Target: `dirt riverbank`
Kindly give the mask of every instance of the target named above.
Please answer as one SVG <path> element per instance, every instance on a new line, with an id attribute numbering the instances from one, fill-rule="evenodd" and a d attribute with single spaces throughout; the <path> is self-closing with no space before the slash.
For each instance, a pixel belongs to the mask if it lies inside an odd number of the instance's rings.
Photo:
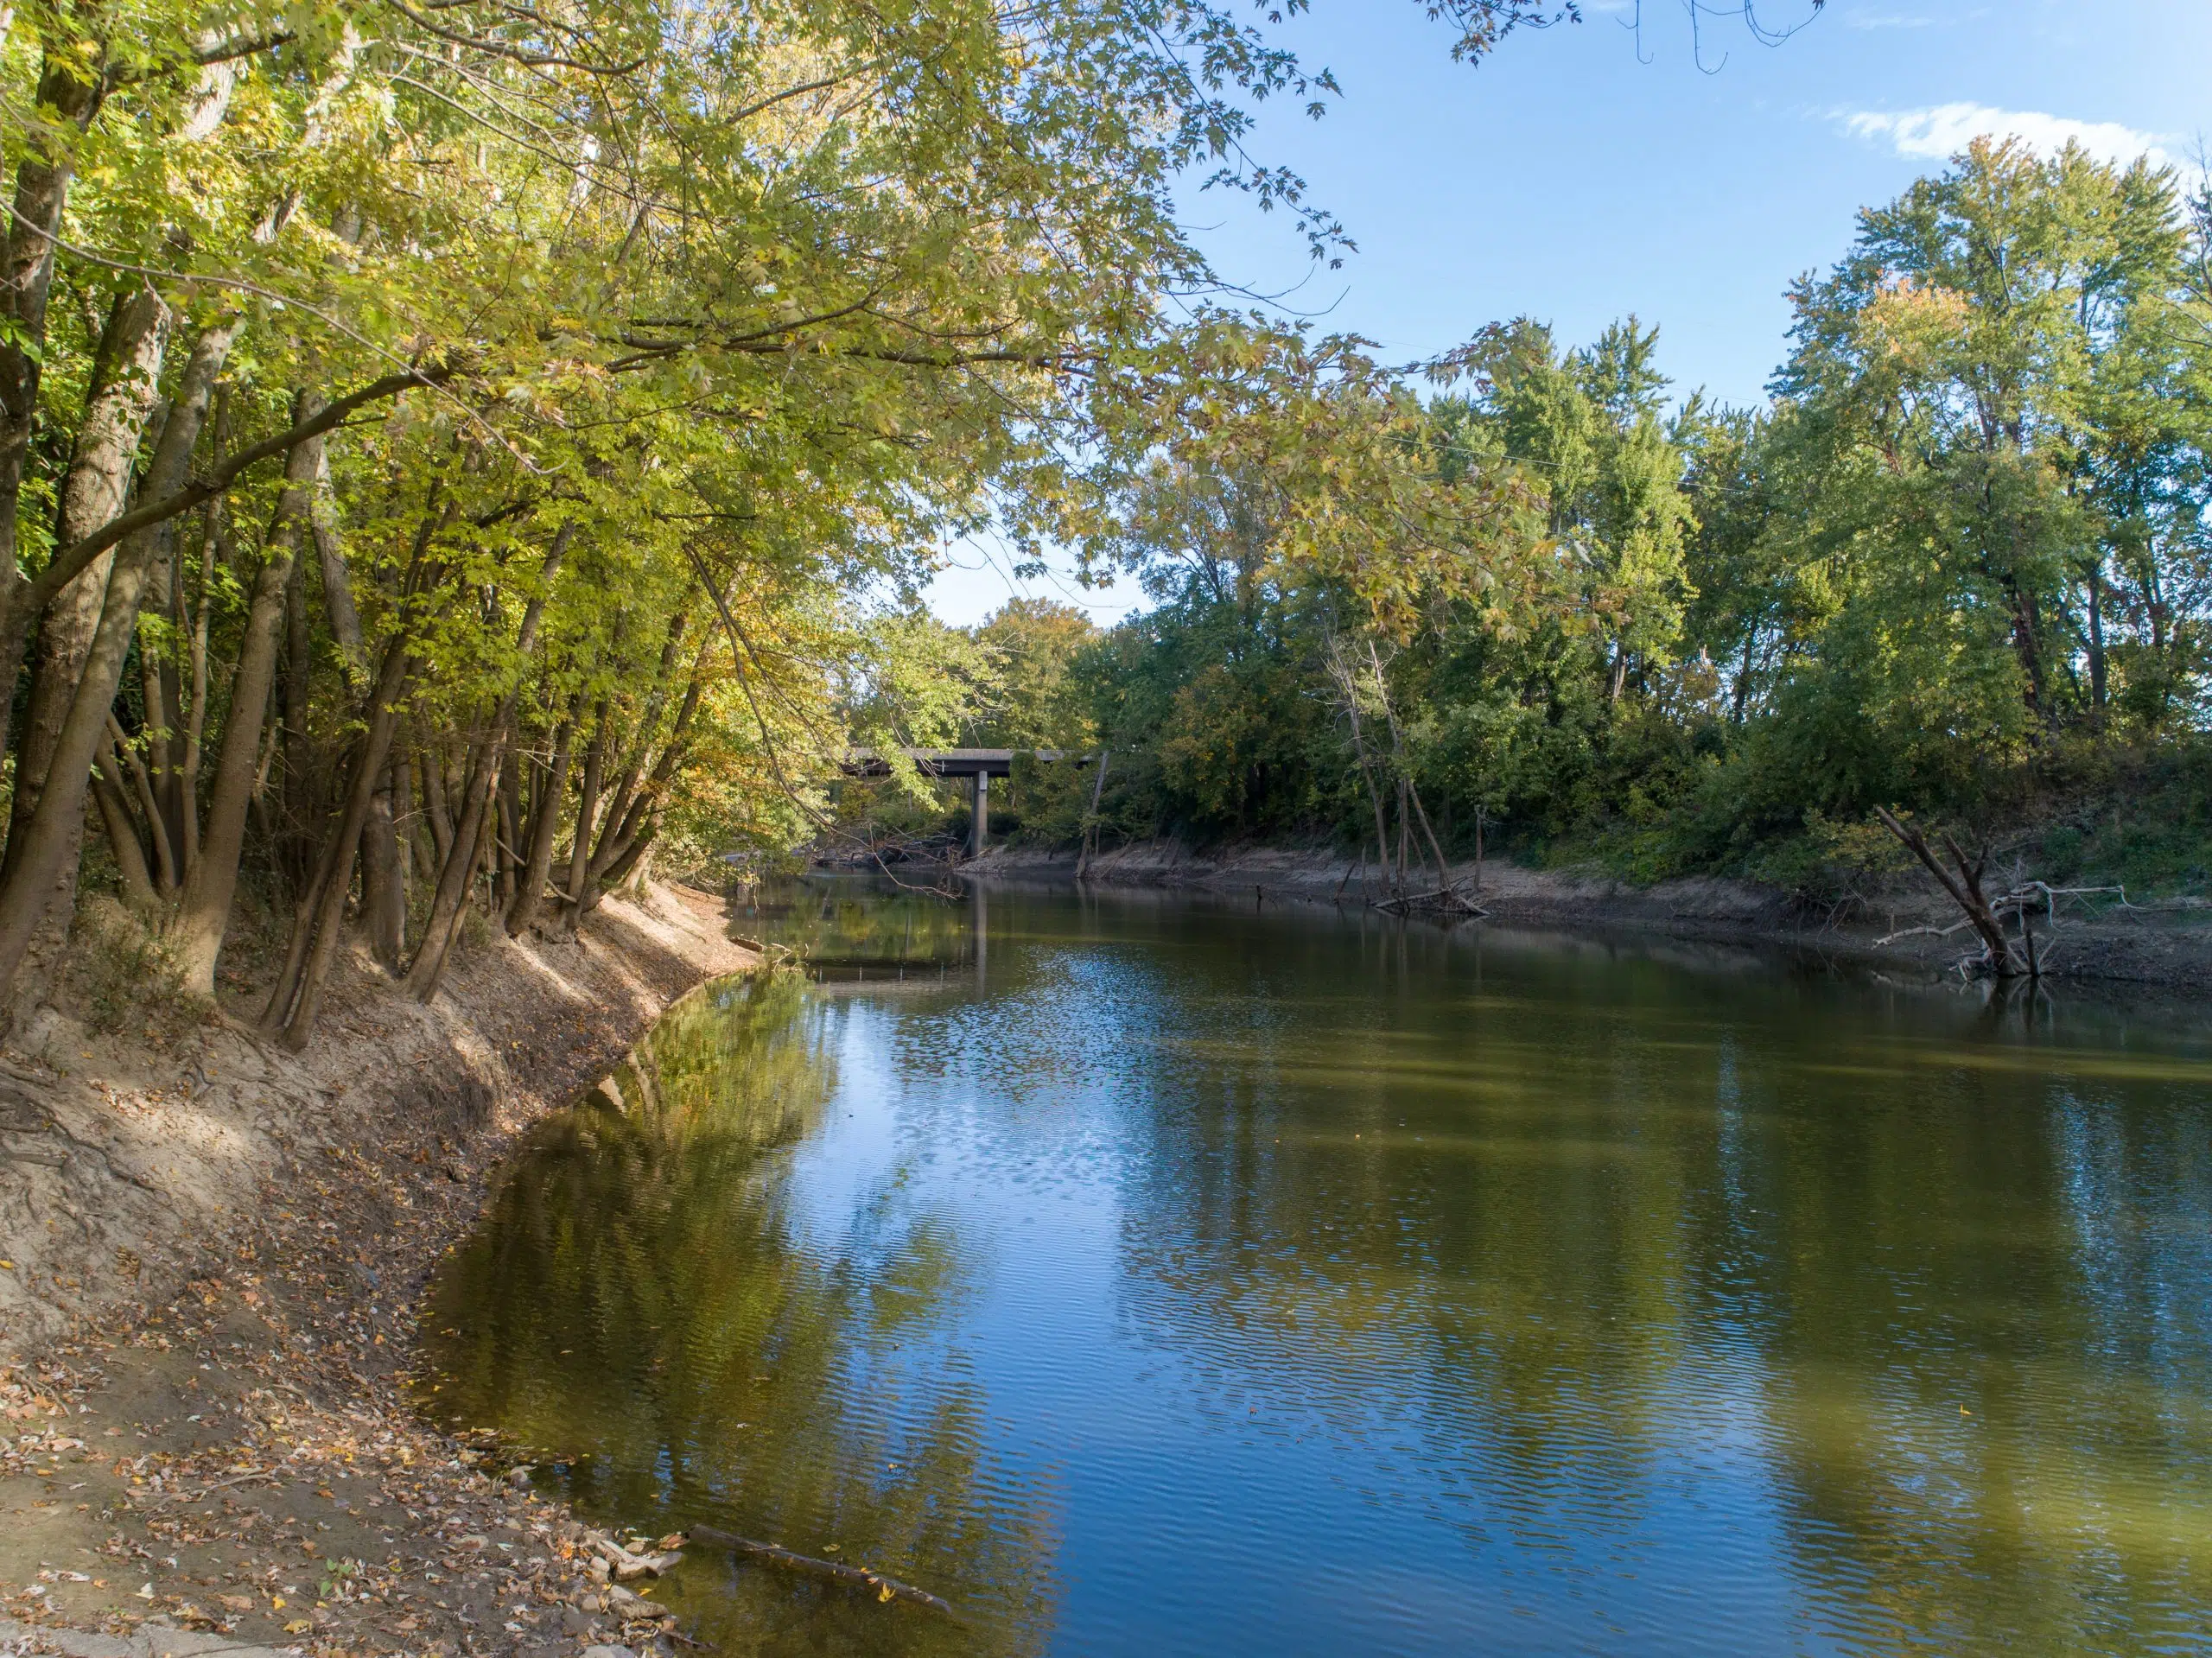
<path id="1" fill-rule="evenodd" d="M 670 1646 L 655 1609 L 590 1566 L 603 1544 L 486 1448 L 460 1445 L 427 1426 L 413 1407 L 409 1375 L 415 1308 L 433 1266 L 482 1210 L 489 1177 L 521 1130 L 608 1071 L 670 1001 L 702 979 L 754 964 L 725 937 L 719 901 L 684 888 L 655 887 L 637 905 L 609 900 L 577 939 L 487 942 L 457 963 L 435 1006 L 423 1008 L 360 962 L 342 969 L 317 1043 L 300 1058 L 264 1049 L 213 1020 L 149 1016 L 112 1038 L 95 1038 L 67 1004 L 20 1018 L 0 1061 L 0 1644 L 107 1658 L 272 1647 L 329 1658 L 355 1653 L 569 1655 L 595 1642 Z"/>
<path id="2" fill-rule="evenodd" d="M 1492 921 L 1517 927 L 1649 934 L 1782 948 L 1873 970 L 1933 978 L 1945 975 L 1975 946 L 1966 931 L 1882 940 L 1904 929 L 1951 926 L 1960 919 L 1955 905 L 1916 872 L 1900 878 L 1845 918 L 1812 913 L 1782 889 L 1751 882 L 1700 878 L 1638 886 L 1595 872 L 1539 870 L 1490 860 L 1482 868 L 1480 901 Z M 2102 900 L 2060 911 L 2055 930 L 2040 916 L 2036 923 L 2046 969 L 2059 978 L 2193 991 L 2212 988 L 2212 905 L 2187 901 L 2120 908 Z M 1085 879 L 1103 885 L 1187 888 L 1236 899 L 1358 905 L 1384 892 L 1379 871 L 1332 850 L 1251 847 L 1199 852 L 1171 841 L 1152 841 L 1116 848 L 1092 859 Z M 992 848 L 966 871 L 1005 880 L 1073 881 L 1074 856 L 1019 848 Z M 1452 874 L 1472 883 L 1477 872 L 1471 861 L 1452 866 Z"/>

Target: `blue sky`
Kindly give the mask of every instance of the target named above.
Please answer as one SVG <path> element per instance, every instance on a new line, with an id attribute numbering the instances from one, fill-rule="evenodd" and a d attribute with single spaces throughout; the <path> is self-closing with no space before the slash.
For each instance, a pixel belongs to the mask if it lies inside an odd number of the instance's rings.
<path id="1" fill-rule="evenodd" d="M 1304 175 L 1313 200 L 1336 211 L 1360 246 L 1339 271 L 1314 270 L 1290 224 L 1217 194 L 1192 193 L 1186 217 L 1224 277 L 1379 342 L 1387 359 L 1408 360 L 1448 348 L 1491 321 L 1527 314 L 1551 322 L 1572 343 L 1631 312 L 1662 327 L 1661 360 L 1681 392 L 1700 386 L 1727 401 L 1755 402 L 1785 349 L 1788 283 L 1846 251 L 1859 207 L 1891 199 L 1978 131 L 2012 132 L 2051 148 L 2070 135 L 2110 156 L 2152 150 L 2185 163 L 2212 135 L 2212 0 L 1836 0 L 1784 46 L 1763 48 L 1731 16 L 1704 21 L 1704 71 L 1693 59 L 1684 0 L 1644 0 L 1641 34 L 1629 28 L 1634 0 L 1586 1 L 1583 24 L 1519 35 L 1477 69 L 1451 61 L 1448 35 L 1416 0 L 1315 0 L 1281 32 L 1310 64 L 1332 68 L 1344 92 L 1318 123 L 1285 105 L 1265 112 L 1253 149 Z M 1019 589 L 1086 603 L 1102 623 L 1119 618 L 1139 597 L 1130 589 L 1087 594 L 1063 575 L 1014 584 L 985 548 L 963 548 L 928 596 L 947 620 L 974 622 Z M 1760 0 L 1761 21 L 1773 27 L 1802 20 L 1811 0 Z"/>

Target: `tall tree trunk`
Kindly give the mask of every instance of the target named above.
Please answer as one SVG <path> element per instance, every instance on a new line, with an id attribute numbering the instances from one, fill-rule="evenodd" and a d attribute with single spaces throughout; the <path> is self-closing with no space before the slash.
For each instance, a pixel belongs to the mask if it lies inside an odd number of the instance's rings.
<path id="1" fill-rule="evenodd" d="M 87 791 L 93 761 L 110 729 L 111 710 L 136 630 L 145 574 L 154 556 L 156 529 L 146 529 L 125 537 L 117 547 L 102 611 L 65 720 L 54 739 L 43 790 L 21 835 L 20 857 L 12 835 L 8 870 L 0 878 L 0 998 L 10 993 L 38 930 L 52 918 L 65 928 L 73 903 Z M 178 394 L 148 470 L 149 487 L 168 490 L 185 476 L 238 323 L 230 318 L 204 330 L 180 380 Z"/>
<path id="2" fill-rule="evenodd" d="M 498 914 L 505 914 L 516 898 L 519 874 L 522 811 L 519 781 L 521 773 L 530 762 L 526 755 L 511 747 L 505 759 L 498 785 L 496 835 L 494 847 L 494 896 Z"/>
<path id="3" fill-rule="evenodd" d="M 291 546 L 277 541 L 253 588 L 226 721 L 198 856 L 188 874 L 168 940 L 188 991 L 207 998 L 213 997 L 213 972 L 226 934 L 237 884 L 249 805 L 254 794 L 268 706 L 275 675 L 284 591 L 290 577 Z"/>
<path id="4" fill-rule="evenodd" d="M 391 974 L 398 973 L 404 951 L 406 893 L 400 841 L 396 826 L 396 805 L 403 765 L 388 761 L 372 799 L 362 841 L 362 913 L 372 957 Z"/>
<path id="5" fill-rule="evenodd" d="M 360 834 L 361 912 L 372 956 L 389 972 L 398 973 L 404 945 L 405 898 L 394 813 L 394 767 L 388 757 L 380 767 Z M 309 523 L 317 551 L 326 615 L 351 688 L 359 694 L 367 692 L 370 655 L 338 535 L 327 455 L 320 452 Z M 451 515 L 450 503 L 442 514 L 434 504 L 423 518 L 415 543 L 410 572 L 420 570 L 436 529 Z"/>
<path id="6" fill-rule="evenodd" d="M 404 981 L 410 993 L 427 1003 L 435 994 L 453 943 L 460 931 L 470 889 L 485 854 L 495 774 L 504 758 L 503 725 L 513 710 L 511 698 L 502 702 L 477 753 L 464 788 L 463 804 L 451 849 L 444 861 L 414 961 Z"/>
<path id="7" fill-rule="evenodd" d="M 2088 580 L 2088 628 L 2093 721 L 2100 729 L 2104 725 L 2107 698 L 2107 669 L 2102 613 L 2103 603 L 2102 560 L 2101 556 L 2089 569 Z"/>
<path id="8" fill-rule="evenodd" d="M 2034 594 L 2015 583 L 2011 583 L 2013 643 L 2026 683 L 2026 696 L 2030 708 L 2040 717 L 2048 717 L 2050 708 L 2040 640 L 2040 610 Z"/>
<path id="9" fill-rule="evenodd" d="M 436 854 L 435 867 L 442 870 L 446 861 L 453 856 L 455 832 L 446 783 L 447 756 L 442 739 L 433 736 L 431 743 L 419 756 L 426 817 Z"/>
<path id="10" fill-rule="evenodd" d="M 1076 877 L 1078 882 L 1085 878 L 1090 862 L 1095 853 L 1098 816 L 1110 759 L 1110 747 L 1102 744 L 1089 807 L 1084 818 Z"/>
<path id="11" fill-rule="evenodd" d="M 483 852 L 491 793 L 497 781 L 521 694 L 519 685 L 505 695 L 494 713 L 476 765 L 473 767 L 461 823 L 456 827 L 454 850 L 445 862 L 417 951 L 405 981 L 410 991 L 426 1003 L 435 995 L 461 924 L 468 889 Z M 534 653 L 546 600 L 574 536 L 574 522 L 563 523 L 547 553 L 537 594 L 528 601 L 518 635 L 516 657 L 526 664 Z"/>
<path id="12" fill-rule="evenodd" d="M 128 905 L 145 913 L 154 913 L 159 903 L 149 873 L 143 847 L 139 839 L 111 749 L 105 746 L 98 755 L 92 787 Z"/>
<path id="13" fill-rule="evenodd" d="M 133 461 L 152 408 L 172 314 L 149 285 L 142 283 L 117 296 L 103 334 L 85 416 L 62 486 L 55 524 L 56 544 L 71 543 L 118 516 L 129 492 Z M 16 844 L 35 813 L 99 623 L 115 554 L 104 555 L 61 588 L 40 618 L 31 696 L 16 750 L 15 784 L 5 871 L 17 864 Z"/>
<path id="14" fill-rule="evenodd" d="M 402 783 L 409 802 L 405 810 L 406 840 L 410 858 L 408 899 L 411 906 L 414 892 L 423 880 L 433 877 L 442 865 L 444 854 L 432 829 L 430 811 L 422 799 L 422 779 L 428 774 L 428 761 L 419 748 L 412 756 L 400 759 Z"/>
<path id="15" fill-rule="evenodd" d="M 321 833 L 322 803 L 309 723 L 313 690 L 314 644 L 308 589 L 309 559 L 296 556 L 286 596 L 284 664 L 281 689 L 283 785 L 279 861 L 296 893 L 309 880 Z M 318 493 L 327 476 L 324 441 L 319 436 L 304 441 L 295 451 L 308 476 L 296 508 L 296 534 L 313 542 L 325 570 L 335 572 L 343 590 L 344 571 L 327 525 L 317 523 Z M 323 597 L 344 657 L 351 660 L 360 647 L 359 628 L 347 591 L 334 600 L 326 581 Z M 292 412 L 295 423 L 315 418 L 327 404 L 321 393 L 303 389 L 295 392 Z M 335 630 L 340 618 L 352 624 L 351 642 Z"/>
<path id="16" fill-rule="evenodd" d="M 1408 850 L 1410 819 L 1407 799 L 1408 785 L 1404 777 L 1401 775 L 1396 785 L 1396 804 L 1398 823 L 1398 842 L 1394 878 L 1394 892 L 1403 895 Z"/>
<path id="17" fill-rule="evenodd" d="M 196 607 L 190 628 L 189 661 L 190 702 L 186 719 L 180 768 L 180 828 L 188 880 L 200 856 L 200 788 L 210 689 L 209 645 L 215 568 L 224 549 L 223 501 L 219 496 L 209 503 L 202 531 Z M 229 435 L 229 393 L 227 385 L 218 384 L 212 421 L 212 459 L 219 465 L 226 450 Z"/>
<path id="18" fill-rule="evenodd" d="M 505 916 L 509 935 L 519 937 L 531 925 L 541 907 L 550 870 L 567 788 L 575 718 L 581 713 L 582 698 L 579 693 L 556 731 L 551 765 L 542 789 L 524 861 L 518 891 Z"/>
<path id="19" fill-rule="evenodd" d="M 365 689 L 370 671 L 368 651 L 336 528 L 336 511 L 323 443 L 316 440 L 317 480 L 311 508 L 311 526 L 317 553 L 327 617 L 338 645 L 350 689 L 357 694 Z M 418 538 L 416 556 L 418 562 L 424 551 L 423 538 Z M 425 526 L 435 523 L 435 515 L 426 515 Z"/>
<path id="20" fill-rule="evenodd" d="M 153 779 L 111 711 L 107 720 L 108 742 L 99 752 L 104 758 L 111 750 L 123 763 L 122 777 L 130 785 L 118 791 L 125 803 L 135 801 L 145 825 L 144 842 L 152 848 L 156 893 L 163 899 L 175 895 L 180 880 L 175 855 Z"/>
<path id="21" fill-rule="evenodd" d="M 512 706 L 504 700 L 486 730 L 485 741 L 476 753 L 463 788 L 462 810 L 454 827 L 453 846 L 442 866 L 415 958 L 404 981 L 410 993 L 427 1003 L 435 994 L 454 940 L 458 937 L 470 891 L 485 854 L 494 775 L 504 755 L 504 741 L 496 734 Z"/>
<path id="22" fill-rule="evenodd" d="M 680 612 L 672 618 L 652 686 L 617 775 L 618 780 L 606 810 L 594 854 L 593 864 L 602 868 L 611 858 L 599 856 L 599 849 L 625 819 L 645 770 L 645 762 L 671 689 L 687 616 Z"/>
<path id="23" fill-rule="evenodd" d="M 584 895 L 589 875 L 590 859 L 602 772 L 610 736 L 610 708 L 603 698 L 596 708 L 594 737 L 588 753 L 580 791 L 571 846 L 563 918 L 563 930 L 573 932 L 576 921 L 584 912 Z"/>
<path id="24" fill-rule="evenodd" d="M 355 717 L 362 734 L 352 746 L 336 819 L 321 842 L 314 869 L 298 905 L 286 959 L 263 1015 L 263 1028 L 278 1033 L 287 1048 L 300 1051 L 310 1038 L 341 935 L 356 857 L 362 862 L 364 908 L 373 933 L 380 905 L 388 934 L 404 931 L 404 893 L 397 889 L 397 853 L 391 831 L 390 779 L 404 692 L 418 663 L 410 640 L 421 596 L 443 586 L 447 570 L 430 556 L 437 518 L 426 514 L 398 591 L 399 615 L 372 685 L 366 688 Z M 329 605 L 333 632 L 348 655 L 365 661 L 366 647 L 351 600 L 349 578 L 341 561 L 331 560 L 324 549 L 326 588 L 344 595 Z M 382 801 L 381 841 L 370 840 Z"/>
<path id="25" fill-rule="evenodd" d="M 152 556 L 143 608 L 166 624 L 151 637 L 141 636 L 138 651 L 145 768 L 148 772 L 149 827 L 157 824 L 174 856 L 181 854 L 182 838 L 179 818 L 181 687 L 175 647 L 179 638 L 183 595 L 177 547 L 177 524 L 173 519 L 154 527 Z M 170 410 L 165 403 L 155 428 L 164 429 Z M 164 896 L 174 896 L 175 883 L 173 880 L 163 886 Z"/>
<path id="26" fill-rule="evenodd" d="M 169 937 L 188 990 L 210 999 L 213 994 L 213 974 L 233 903 L 249 810 L 260 791 L 269 756 L 263 739 L 277 664 L 278 643 L 314 474 L 315 454 L 302 444 L 288 455 L 286 480 L 264 566 L 252 591 L 213 787 L 200 840 L 200 854 L 189 870 Z"/>
<path id="27" fill-rule="evenodd" d="M 660 815 L 657 812 L 650 815 L 615 861 L 605 873 L 604 881 L 607 890 L 620 887 L 626 878 L 630 880 L 633 895 L 641 891 L 648 873 L 652 849 L 656 844 Z"/>
<path id="28" fill-rule="evenodd" d="M 1448 867 L 1442 850 L 1412 778 L 1412 768 L 1378 653 L 1371 638 L 1367 645 L 1370 669 L 1392 739 L 1394 760 L 1400 779 L 1401 841 L 1400 876 L 1403 876 L 1406 860 L 1404 815 L 1408 805 L 1419 822 L 1436 868 L 1440 893 L 1450 887 Z"/>
<path id="29" fill-rule="evenodd" d="M 702 689 L 701 672 L 705 652 L 702 649 L 667 742 L 647 781 L 635 795 L 618 825 L 610 806 L 607 829 L 602 832 L 601 848 L 594 852 L 588 873 L 583 906 L 586 914 L 596 906 L 601 892 L 620 879 L 616 867 L 628 868 L 645 840 L 649 842 L 660 814 L 660 803 L 686 751 L 687 730 L 698 708 Z"/>
<path id="30" fill-rule="evenodd" d="M 391 642 L 365 711 L 365 730 L 355 746 L 342 810 L 332 834 L 326 838 L 300 907 L 286 963 L 263 1016 L 263 1027 L 278 1034 L 286 1048 L 297 1052 L 312 1035 L 324 986 L 340 941 L 353 868 L 376 793 L 385 774 L 399 720 L 398 702 L 416 663 L 404 637 Z"/>
<path id="31" fill-rule="evenodd" d="M 1747 629 L 1743 654 L 1732 691 L 1732 723 L 1741 726 L 1745 720 L 1750 696 L 1758 632 L 1758 625 L 1755 620 Z"/>
<path id="32" fill-rule="evenodd" d="M 279 727 L 283 780 L 279 862 L 296 893 L 305 884 L 317 838 L 308 723 L 312 682 L 312 639 L 306 587 L 307 560 L 295 557 L 285 596 L 283 673 L 280 683 L 281 719 Z M 302 492 L 296 510 L 296 531 L 306 534 L 312 501 L 310 476 L 308 490 Z M 293 492 L 287 490 L 288 515 Z"/>
<path id="33" fill-rule="evenodd" d="M 1387 876 L 1390 865 L 1385 807 L 1366 743 L 1359 702 L 1358 677 L 1344 651 L 1341 639 L 1332 632 L 1328 640 L 1325 666 L 1337 689 L 1349 721 L 1357 768 L 1372 808 L 1376 828 L 1377 865 Z"/>
<path id="34" fill-rule="evenodd" d="M 154 640 L 142 638 L 137 653 L 141 700 L 143 716 L 141 735 L 146 752 L 145 762 L 155 796 L 154 814 L 167 825 L 166 798 L 174 779 L 171 712 L 175 700 L 164 677 L 165 653 Z M 155 555 L 148 575 L 143 610 L 165 619 L 173 619 L 172 594 L 173 572 L 168 556 L 174 537 L 157 535 Z"/>
<path id="35" fill-rule="evenodd" d="M 6 718 L 32 617 L 24 613 L 19 544 L 21 495 L 29 443 L 38 421 L 48 305 L 61 222 L 74 169 L 69 133 L 87 129 L 102 103 L 105 71 L 104 57 L 92 62 L 67 48 L 49 52 L 41 63 L 35 101 L 43 119 L 20 126 L 24 143 L 16 171 L 10 214 L 0 228 L 0 752 L 7 747 Z"/>
<path id="36" fill-rule="evenodd" d="M 10 992 L 35 937 L 50 914 L 64 927 L 73 886 L 90 774 L 99 746 L 107 737 L 110 707 L 119 684 L 135 629 L 149 549 L 135 538 L 118 549 L 102 612 L 70 707 L 54 742 L 46 788 L 28 823 L 11 841 L 11 856 L 5 877 L 0 877 L 0 998 Z"/>

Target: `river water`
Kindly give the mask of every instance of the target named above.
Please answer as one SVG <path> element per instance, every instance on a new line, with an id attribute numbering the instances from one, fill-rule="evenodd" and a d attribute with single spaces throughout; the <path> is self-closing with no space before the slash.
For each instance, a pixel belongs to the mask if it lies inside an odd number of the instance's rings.
<path id="1" fill-rule="evenodd" d="M 2131 1653 L 2212 1648 L 2212 1046 L 2168 1009 L 1885 987 L 1782 960 L 1141 894 L 870 898 L 833 885 L 765 905 L 737 928 L 800 944 L 817 969 L 715 985 L 676 1008 L 617 1084 L 628 1108 L 580 1107 L 533 1136 L 425 1315 L 441 1415 L 536 1448 L 545 1479 L 601 1521 L 657 1533 L 696 1521 L 890 1573 L 952 1601 L 962 1621 L 696 1549 L 660 1592 L 726 1654 Z"/>

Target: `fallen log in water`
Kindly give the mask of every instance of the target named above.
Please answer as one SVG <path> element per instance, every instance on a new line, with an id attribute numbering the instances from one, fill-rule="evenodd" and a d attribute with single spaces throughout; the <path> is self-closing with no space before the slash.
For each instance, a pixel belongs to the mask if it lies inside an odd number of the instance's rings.
<path id="1" fill-rule="evenodd" d="M 1454 918 L 1474 918 L 1486 916 L 1487 911 L 1452 886 L 1432 892 L 1395 896 L 1373 902 L 1372 908 L 1398 916 L 1414 915 L 1444 916 Z"/>
<path id="2" fill-rule="evenodd" d="M 879 1600 L 900 1599 L 957 1618 L 955 1609 L 943 1598 L 917 1587 L 861 1566 L 805 1555 L 771 1544 L 747 1539 L 712 1526 L 697 1524 L 687 1531 L 692 1542 L 723 1548 L 783 1569 L 824 1577 L 874 1593 Z"/>

